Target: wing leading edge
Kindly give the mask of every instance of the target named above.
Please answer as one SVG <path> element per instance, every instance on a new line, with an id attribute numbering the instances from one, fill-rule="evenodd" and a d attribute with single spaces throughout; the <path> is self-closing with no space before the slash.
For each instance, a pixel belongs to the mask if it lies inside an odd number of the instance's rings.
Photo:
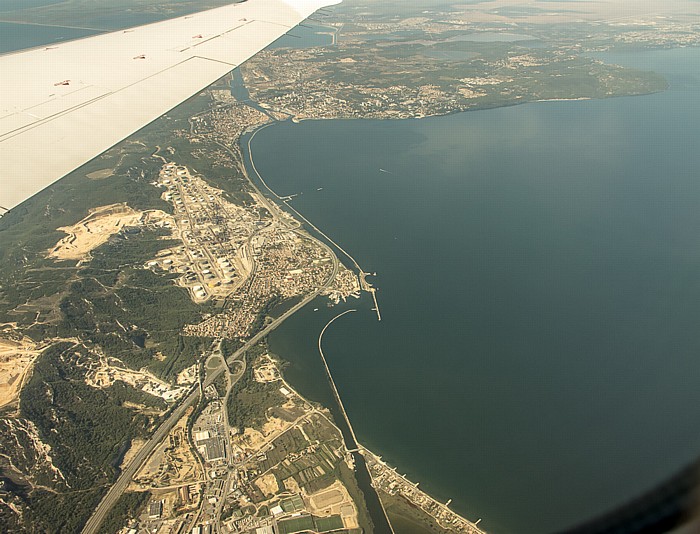
<path id="1" fill-rule="evenodd" d="M 249 0 L 244 2 L 157 23 L 6 55 L 0 58 L 0 207 L 9 210 L 129 136 L 237 67 L 322 7 L 337 4 L 342 0 Z"/>

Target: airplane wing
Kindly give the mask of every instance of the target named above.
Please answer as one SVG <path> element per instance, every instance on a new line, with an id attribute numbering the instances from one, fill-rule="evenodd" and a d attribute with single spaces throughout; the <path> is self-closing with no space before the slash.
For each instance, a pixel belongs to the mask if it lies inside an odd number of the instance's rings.
<path id="1" fill-rule="evenodd" d="M 0 56 L 0 207 L 9 210 L 137 131 L 240 65 L 322 7 L 337 4 L 342 0 L 246 0 L 238 3 L 166 21 Z"/>

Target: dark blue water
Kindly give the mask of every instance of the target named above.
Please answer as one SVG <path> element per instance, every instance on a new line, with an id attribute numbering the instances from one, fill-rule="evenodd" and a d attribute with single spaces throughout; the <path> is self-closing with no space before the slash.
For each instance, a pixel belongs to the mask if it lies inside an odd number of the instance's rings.
<path id="1" fill-rule="evenodd" d="M 341 319 L 325 333 L 324 351 L 359 439 L 442 499 L 453 498 L 453 507 L 497 533 L 545 532 L 568 526 L 621 502 L 652 485 L 700 454 L 700 157 L 696 147 L 700 134 L 700 50 L 686 49 L 608 58 L 667 73 L 673 88 L 658 95 L 597 101 L 542 103 L 414 121 L 326 121 L 280 124 L 261 131 L 252 144 L 257 167 L 279 194 L 304 193 L 294 200 L 296 208 L 348 250 L 367 271 L 376 271 L 383 322 L 378 323 L 367 299 L 355 304 L 362 310 Z M 306 394 L 320 398 L 316 341 L 320 329 L 336 311 L 307 309 L 287 322 L 270 337 L 273 349 L 292 362 L 288 375 Z"/>

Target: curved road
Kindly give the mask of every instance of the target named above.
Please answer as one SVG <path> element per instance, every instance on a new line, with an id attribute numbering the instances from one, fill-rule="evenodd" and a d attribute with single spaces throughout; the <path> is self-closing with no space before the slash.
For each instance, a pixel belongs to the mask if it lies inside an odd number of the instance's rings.
<path id="1" fill-rule="evenodd" d="M 189 407 L 197 400 L 199 394 L 196 387 L 188 396 L 184 398 L 171 414 L 158 428 L 153 435 L 138 452 L 129 464 L 120 474 L 117 480 L 110 488 L 82 530 L 82 534 L 97 534 L 100 526 L 105 517 L 128 486 L 134 476 L 159 443 L 163 440 Z M 254 336 L 244 345 L 228 358 L 228 362 L 233 362 L 284 322 L 288 318 L 317 297 L 334 282 L 339 270 L 339 261 L 336 255 L 328 245 L 319 239 L 311 238 L 325 250 L 333 260 L 333 270 L 331 275 L 325 283 L 271 323 Z M 300 230 L 295 228 L 281 216 L 276 205 L 264 196 L 250 178 L 249 183 L 255 190 L 272 215 L 285 226 L 296 233 L 304 233 Z M 208 376 L 203 385 L 205 387 L 213 382 L 225 368 L 221 366 L 217 371 Z M 232 151 L 223 144 L 217 143 L 234 157 Z M 279 198 L 274 192 L 270 190 L 272 194 Z M 258 177 L 262 179 L 255 168 Z"/>
<path id="2" fill-rule="evenodd" d="M 349 309 L 335 316 L 323 327 L 318 339 L 318 349 L 327 373 L 327 377 L 330 383 L 339 409 L 344 420 L 345 426 L 348 430 L 347 435 L 343 430 L 339 420 L 338 427 L 344 440 L 347 451 L 352 454 L 355 464 L 355 476 L 362 493 L 373 524 L 373 533 L 378 534 L 395 534 L 386 510 L 372 481 L 372 477 L 362 454 L 353 429 L 332 376 L 322 349 L 322 342 L 324 334 L 331 324 L 344 315 L 358 311 L 354 309 Z"/>
<path id="3" fill-rule="evenodd" d="M 199 395 L 197 388 L 186 397 L 185 397 L 171 414 L 158 428 L 150 439 L 138 452 L 129 464 L 121 473 L 117 480 L 108 491 L 82 530 L 83 534 L 97 534 L 100 526 L 107 514 L 125 490 L 143 463 L 150 455 L 159 443 L 163 440 L 189 407 L 196 401 Z M 307 296 L 255 335 L 227 359 L 230 363 L 237 359 L 279 326 L 288 318 L 314 299 L 332 284 L 336 277 L 339 269 L 339 263 L 337 258 L 326 244 L 317 240 L 331 255 L 333 259 L 333 272 L 324 285 Z M 204 387 L 212 383 L 225 368 L 220 367 L 216 372 L 207 377 Z"/>

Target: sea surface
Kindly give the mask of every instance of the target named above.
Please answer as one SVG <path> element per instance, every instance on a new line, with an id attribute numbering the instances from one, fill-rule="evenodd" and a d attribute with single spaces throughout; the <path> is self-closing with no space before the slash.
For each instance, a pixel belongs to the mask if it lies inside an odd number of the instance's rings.
<path id="1" fill-rule="evenodd" d="M 665 478 L 700 455 L 700 154 L 696 145 L 700 135 L 700 49 L 679 49 L 603 56 L 608 61 L 661 72 L 672 82 L 669 91 L 649 96 L 590 101 L 546 102 L 418 120 L 391 121 L 349 120 L 286 122 L 261 130 L 251 142 L 258 170 L 279 195 L 297 194 L 292 205 L 354 256 L 377 286 L 382 319 L 379 323 L 368 296 L 331 309 L 321 300 L 296 314 L 271 336 L 271 348 L 290 362 L 285 374 L 305 395 L 327 402 L 328 394 L 317 350 L 318 333 L 330 318 L 352 306 L 360 311 L 338 319 L 324 335 L 324 351 L 359 440 L 440 499 L 453 498 L 452 507 L 496 534 L 553 532 L 613 507 Z"/>

